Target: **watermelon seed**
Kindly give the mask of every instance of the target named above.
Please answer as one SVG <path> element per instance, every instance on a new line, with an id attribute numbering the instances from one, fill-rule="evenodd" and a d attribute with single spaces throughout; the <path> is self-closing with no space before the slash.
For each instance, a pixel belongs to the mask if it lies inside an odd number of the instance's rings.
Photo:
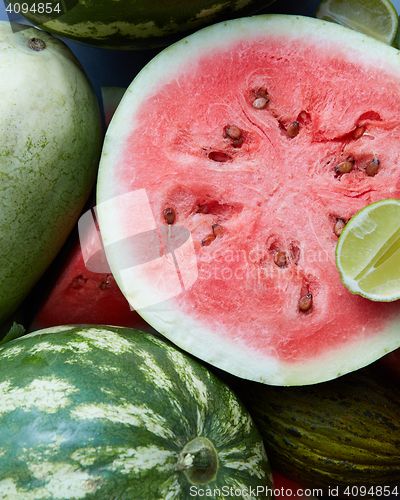
<path id="1" fill-rule="evenodd" d="M 342 231 L 346 224 L 346 222 L 342 219 L 338 218 L 334 226 L 334 231 L 335 235 L 339 237 Z"/>
<path id="2" fill-rule="evenodd" d="M 375 158 L 375 159 L 370 162 L 366 167 L 366 174 L 369 176 L 375 176 L 378 171 L 380 163 L 378 159 Z"/>
<path id="3" fill-rule="evenodd" d="M 208 158 L 214 161 L 221 162 L 226 162 L 230 160 L 231 159 L 230 156 L 225 153 L 217 151 L 212 151 L 208 154 Z"/>
<path id="4" fill-rule="evenodd" d="M 101 290 L 105 290 L 109 284 L 108 277 L 107 275 L 106 281 L 104 281 L 99 285 L 101 286 L 99 286 Z"/>
<path id="5" fill-rule="evenodd" d="M 355 128 L 352 133 L 352 138 L 356 140 L 360 138 L 364 133 L 365 131 L 365 127 L 363 126 L 359 126 Z"/>
<path id="6" fill-rule="evenodd" d="M 208 205 L 199 205 L 197 211 L 197 213 L 201 213 L 205 214 L 208 213 Z"/>
<path id="7" fill-rule="evenodd" d="M 243 142 L 243 138 L 241 137 L 240 139 L 236 139 L 232 140 L 232 143 L 233 147 L 239 147 L 241 146 Z"/>
<path id="8" fill-rule="evenodd" d="M 175 213 L 173 209 L 171 208 L 166 208 L 163 212 L 164 217 L 166 221 L 169 225 L 174 223 L 175 219 Z"/>
<path id="9" fill-rule="evenodd" d="M 231 138 L 231 142 L 234 147 L 239 147 L 242 145 L 243 141 L 242 133 L 239 127 L 238 127 L 234 125 L 229 125 L 224 128 L 225 133 L 225 137 Z"/>
<path id="10" fill-rule="evenodd" d="M 354 165 L 354 161 L 352 160 L 347 160 L 340 163 L 335 167 L 334 171 L 338 174 L 343 174 L 348 173 L 352 170 Z"/>
<path id="11" fill-rule="evenodd" d="M 253 105 L 254 108 L 259 109 L 264 109 L 268 103 L 268 99 L 263 97 L 259 97 L 254 100 L 252 105 Z"/>
<path id="12" fill-rule="evenodd" d="M 266 90 L 262 88 L 260 88 L 255 92 L 255 96 L 258 97 L 267 98 L 265 99 L 269 100 L 268 94 Z"/>
<path id="13" fill-rule="evenodd" d="M 255 98 L 252 103 L 253 107 L 257 109 L 261 109 L 265 108 L 269 101 L 269 97 L 267 91 L 261 88 L 254 92 L 254 94 Z"/>
<path id="14" fill-rule="evenodd" d="M 297 136 L 299 132 L 299 122 L 297 121 L 295 121 L 291 123 L 287 129 L 287 134 L 289 138 L 293 138 Z"/>
<path id="15" fill-rule="evenodd" d="M 218 224 L 214 224 L 212 225 L 213 233 L 215 237 L 221 234 L 222 234 L 222 227 Z"/>
<path id="16" fill-rule="evenodd" d="M 308 293 L 306 294 L 300 298 L 299 303 L 299 310 L 303 312 L 305 312 L 309 311 L 312 305 L 312 294 Z"/>
<path id="17" fill-rule="evenodd" d="M 28 40 L 28 44 L 31 49 L 37 51 L 41 51 L 45 49 L 46 45 L 44 41 L 38 38 L 37 38 L 33 37 L 35 38 L 31 38 Z"/>
<path id="18" fill-rule="evenodd" d="M 225 133 L 226 137 L 228 137 L 232 139 L 240 139 L 242 134 L 240 128 L 234 125 L 229 125 L 225 127 Z"/>
<path id="19" fill-rule="evenodd" d="M 279 251 L 274 254 L 274 262 L 278 267 L 282 268 L 286 267 L 286 255 L 282 252 Z"/>
<path id="20" fill-rule="evenodd" d="M 215 240 L 217 238 L 213 235 L 210 235 L 208 236 L 202 240 L 202 246 L 208 246 L 212 243 L 211 242 Z"/>

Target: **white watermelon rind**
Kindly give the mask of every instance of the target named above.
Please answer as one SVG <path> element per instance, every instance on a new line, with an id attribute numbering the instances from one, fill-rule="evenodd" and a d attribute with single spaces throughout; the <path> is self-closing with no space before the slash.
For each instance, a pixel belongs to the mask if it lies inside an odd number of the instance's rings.
<path id="1" fill-rule="evenodd" d="M 217 24 L 206 28 L 168 47 L 145 66 L 128 88 L 111 122 L 107 132 L 100 164 L 97 194 L 99 224 L 108 261 L 118 284 L 131 305 L 158 331 L 180 347 L 211 364 L 237 376 L 274 385 L 300 385 L 317 383 L 335 378 L 367 365 L 400 346 L 399 328 L 400 319 L 393 319 L 378 337 L 357 339 L 312 360 L 296 363 L 284 363 L 271 356 L 267 357 L 234 338 L 227 341 L 175 307 L 173 298 L 155 305 L 142 308 L 143 298 L 151 302 L 154 292 L 139 274 L 132 272 L 130 282 L 123 283 L 119 271 L 120 256 L 111 250 L 110 243 L 115 241 L 115 227 L 122 210 L 115 203 L 104 203 L 130 191 L 130 186 L 121 187 L 113 171 L 119 160 L 117 153 L 135 129 L 135 115 L 141 105 L 154 91 L 160 82 L 175 78 L 182 70 L 187 71 L 199 56 L 213 51 L 216 44 L 220 50 L 244 38 L 248 41 L 261 35 L 283 35 L 288 40 L 301 40 L 306 36 L 307 42 L 322 45 L 328 51 L 330 44 L 344 58 L 351 58 L 358 63 L 364 60 L 369 67 L 373 66 L 378 74 L 380 69 L 397 73 L 400 80 L 400 52 L 367 36 L 338 25 L 307 17 L 280 15 L 261 15 Z"/>

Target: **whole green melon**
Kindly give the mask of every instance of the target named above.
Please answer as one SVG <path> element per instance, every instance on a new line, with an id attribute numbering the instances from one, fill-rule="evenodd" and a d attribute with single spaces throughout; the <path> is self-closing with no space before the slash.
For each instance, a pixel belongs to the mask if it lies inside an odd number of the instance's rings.
<path id="1" fill-rule="evenodd" d="M 383 375 L 372 365 L 338 378 L 319 384 L 296 387 L 279 387 L 231 378 L 232 387 L 240 396 L 251 414 L 263 438 L 268 456 L 274 469 L 304 487 L 313 489 L 314 495 L 349 498 L 398 497 L 400 491 L 400 389 L 397 381 Z"/>
<path id="2" fill-rule="evenodd" d="M 17 10 L 33 23 L 46 31 L 56 35 L 101 48 L 122 49 L 144 49 L 164 46 L 204 26 L 230 18 L 253 14 L 273 2 L 273 0 L 135 0 L 72 0 L 42 4 L 43 8 L 34 0 L 27 0 L 20 8 L 21 2 L 12 0 L 7 8 L 9 14 Z"/>
<path id="3" fill-rule="evenodd" d="M 335 251 L 341 229 L 358 212 L 370 203 L 389 198 L 400 199 L 400 132 L 396 122 L 400 105 L 400 51 L 383 43 L 339 25 L 304 16 L 262 15 L 228 21 L 204 28 L 160 52 L 137 75 L 125 93 L 108 127 L 101 158 L 97 188 L 97 215 L 108 263 L 116 282 L 132 306 L 156 330 L 190 353 L 234 375 L 274 385 L 303 385 L 326 381 L 365 366 L 399 346 L 400 308 L 398 301 L 382 303 L 355 296 L 342 283 L 335 262 Z M 369 165 L 379 162 L 379 167 L 372 176 Z"/>
<path id="4" fill-rule="evenodd" d="M 217 499 L 272 499 L 272 479 L 271 472 L 260 435 L 247 411 L 229 388 L 203 365 L 160 339 L 142 332 L 125 328 L 80 325 L 59 327 L 38 331 L 10 342 L 0 347 L 0 499 L 5 500 L 73 500 L 187 500 L 198 497 Z"/>
<path id="5" fill-rule="evenodd" d="M 3 22 L 0 26 L 0 96 L 0 271 L 2 278 L 2 286 L 0 292 L 0 324 L 4 323 L 18 307 L 57 254 L 77 220 L 90 192 L 96 176 L 102 138 L 99 111 L 95 94 L 79 63 L 64 43 L 48 34 L 32 28 L 14 33 L 9 23 Z"/>

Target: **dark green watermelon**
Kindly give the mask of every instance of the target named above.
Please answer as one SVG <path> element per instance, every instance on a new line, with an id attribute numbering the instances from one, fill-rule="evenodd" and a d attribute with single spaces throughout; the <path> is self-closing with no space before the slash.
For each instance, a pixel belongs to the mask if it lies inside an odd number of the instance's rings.
<path id="1" fill-rule="evenodd" d="M 24 9 L 19 2 L 12 0 L 8 6 L 9 14 L 18 9 L 31 22 L 48 32 L 63 37 L 94 46 L 116 49 L 144 49 L 165 46 L 198 29 L 216 22 L 236 17 L 253 14 L 273 2 L 273 0 L 228 0 L 224 1 L 206 0 L 132 0 L 71 0 L 60 2 L 38 4 L 35 0 L 26 0 Z"/>

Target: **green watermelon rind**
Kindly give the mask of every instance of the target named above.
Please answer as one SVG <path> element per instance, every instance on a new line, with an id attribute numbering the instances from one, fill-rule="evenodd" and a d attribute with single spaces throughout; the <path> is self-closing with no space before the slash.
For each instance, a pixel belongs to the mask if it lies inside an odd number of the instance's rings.
<path id="1" fill-rule="evenodd" d="M 56 327 L 31 333 L 0 347 L 0 496 L 5 500 L 18 498 L 52 500 L 68 498 L 98 499 L 120 497 L 128 500 L 169 499 L 184 500 L 200 491 L 186 479 L 186 475 L 176 469 L 179 454 L 187 443 L 198 436 L 207 437 L 216 447 L 219 464 L 216 479 L 198 487 L 203 490 L 226 487 L 272 487 L 269 465 L 260 435 L 247 411 L 229 388 L 204 366 L 165 341 L 140 331 L 109 326 L 72 325 Z"/>
<path id="2" fill-rule="evenodd" d="M 165 0 L 149 2 L 138 0 L 134 2 L 125 1 L 115 2 L 110 0 L 94 1 L 80 1 L 63 15 L 44 22 L 42 15 L 29 13 L 25 17 L 39 27 L 55 35 L 99 48 L 128 50 L 133 49 L 149 49 L 167 46 L 190 33 L 210 24 L 230 18 L 254 14 L 275 0 L 232 0 L 216 2 L 212 0 L 200 0 L 185 2 L 174 0 Z"/>
<path id="3" fill-rule="evenodd" d="M 350 341 L 343 347 L 334 348 L 315 359 L 297 363 L 293 362 L 284 363 L 271 356 L 262 355 L 238 340 L 227 341 L 189 316 L 185 316 L 168 301 L 141 309 L 140 305 L 142 296 L 148 297 L 150 301 L 154 292 L 148 288 L 148 283 L 137 275 L 130 285 L 124 284 L 119 274 L 121 257 L 109 246 L 115 239 L 115 223 L 119 218 L 119 207 L 112 202 L 116 196 L 129 191 L 129 186 L 119 186 L 118 181 L 114 176 L 114 167 L 119 161 L 117 153 L 136 126 L 134 118 L 140 107 L 154 92 L 160 81 L 174 80 L 201 56 L 212 52 L 217 45 L 220 51 L 244 37 L 247 41 L 268 35 L 283 35 L 286 40 L 297 40 L 301 45 L 303 36 L 309 41 L 328 49 L 331 44 L 346 58 L 350 56 L 357 61 L 365 60 L 368 65 L 374 64 L 377 72 L 381 66 L 400 75 L 400 51 L 365 35 L 336 24 L 302 16 L 274 15 L 260 15 L 221 23 L 205 28 L 166 48 L 145 66 L 127 89 L 114 115 L 107 132 L 100 163 L 97 187 L 97 204 L 100 229 L 108 261 L 117 283 L 132 306 L 158 331 L 183 349 L 208 362 L 236 376 L 274 385 L 297 385 L 312 384 L 332 379 L 362 367 L 400 346 L 398 331 L 400 319 L 391 320 L 379 337 Z"/>

